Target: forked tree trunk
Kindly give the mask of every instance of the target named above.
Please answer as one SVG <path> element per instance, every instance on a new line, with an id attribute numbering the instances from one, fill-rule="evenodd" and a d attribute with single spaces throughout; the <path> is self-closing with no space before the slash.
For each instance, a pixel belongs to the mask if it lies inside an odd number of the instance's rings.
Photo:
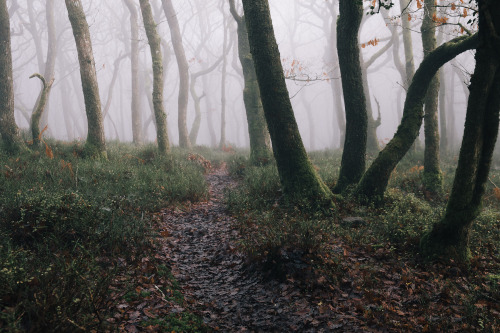
<path id="1" fill-rule="evenodd" d="M 14 97 L 13 84 L 12 61 L 10 33 L 10 23 L 6 0 L 0 0 L 0 132 L 3 142 L 4 149 L 10 154 L 15 154 L 26 148 L 21 138 L 15 121 L 14 112 Z"/>
<path id="2" fill-rule="evenodd" d="M 383 198 L 390 176 L 397 164 L 406 154 L 417 137 L 422 123 L 423 113 L 423 102 L 430 82 L 441 66 L 463 52 L 475 48 L 478 41 L 477 35 L 472 36 L 462 36 L 454 39 L 444 44 L 433 51 L 423 60 L 414 76 L 411 84 L 408 89 L 403 112 L 403 117 L 395 135 L 379 154 L 363 176 L 356 189 L 356 195 L 362 202 L 381 202 Z"/>
<path id="3" fill-rule="evenodd" d="M 80 72 L 88 125 L 88 132 L 85 149 L 88 155 L 97 158 L 107 158 L 100 99 L 97 79 L 95 66 L 89 29 L 83 8 L 80 0 L 65 0 L 66 6 L 73 31 L 77 49 L 80 67 Z"/>
<path id="4" fill-rule="evenodd" d="M 250 145 L 250 162 L 255 165 L 267 163 L 272 156 L 270 144 L 270 138 L 265 119 L 256 72 L 255 71 L 254 63 L 250 49 L 245 19 L 245 17 L 237 14 L 235 6 L 234 0 L 230 0 L 230 8 L 232 16 L 237 21 L 238 45 L 238 55 L 243 71 L 244 82 L 245 86 L 243 92 L 243 96 L 247 120 Z"/>
<path id="5" fill-rule="evenodd" d="M 151 52 L 153 71 L 153 90 L 152 97 L 156 124 L 158 148 L 160 154 L 166 155 L 170 149 L 167 131 L 166 115 L 164 110 L 163 101 L 163 66 L 161 48 L 161 41 L 156 29 L 156 24 L 154 21 L 152 11 L 149 0 L 140 0 L 140 6 L 147 36 Z"/>
<path id="6" fill-rule="evenodd" d="M 176 13 L 171 0 L 162 0 L 163 7 L 170 30 L 172 43 L 178 66 L 180 82 L 179 86 L 178 111 L 179 146 L 182 148 L 191 148 L 191 144 L 187 127 L 187 110 L 189 94 L 189 67 L 182 41 L 182 37 Z"/>
<path id="7" fill-rule="evenodd" d="M 332 194 L 328 188 L 321 180 L 312 165 L 307 155 L 298 129 L 286 85 L 278 47 L 275 37 L 270 14 L 269 4 L 267 0 L 243 0 L 243 4 L 251 52 L 253 58 L 261 95 L 264 111 L 270 134 L 283 192 L 288 203 L 302 205 L 309 208 L 316 209 L 320 207 L 329 207 L 333 205 Z"/>
<path id="8" fill-rule="evenodd" d="M 452 190 L 444 218 L 434 226 L 430 232 L 424 235 L 421 242 L 422 251 L 425 257 L 446 257 L 461 261 L 468 261 L 471 256 L 469 246 L 470 229 L 474 219 L 479 215 L 482 197 L 484 193 L 498 132 L 500 101 L 500 43 L 500 1 L 480 0 L 478 4 L 479 12 L 479 29 L 480 41 L 476 54 L 476 65 L 474 73 L 471 79 L 470 89 L 463 140 Z"/>
<path id="9" fill-rule="evenodd" d="M 42 83 L 42 89 L 40 94 L 36 102 L 36 104 L 30 120 L 30 128 L 32 135 L 33 144 L 36 148 L 40 143 L 40 121 L 45 108 L 52 85 L 54 81 L 53 79 L 48 82 L 46 82 L 45 78 L 41 74 L 36 73 L 29 77 L 30 79 L 36 77 L 40 79 Z"/>
<path id="10" fill-rule="evenodd" d="M 365 168 L 365 158 L 367 138 L 367 131 L 368 121 L 366 107 L 366 101 L 363 86 L 358 38 L 358 33 L 363 13 L 363 7 L 362 2 L 347 0 L 339 0 L 339 9 L 340 15 L 338 20 L 337 35 L 337 45 L 341 75 L 346 117 L 346 133 L 339 176 L 334 192 L 339 193 L 343 192 L 349 185 L 356 184 L 363 175 Z"/>

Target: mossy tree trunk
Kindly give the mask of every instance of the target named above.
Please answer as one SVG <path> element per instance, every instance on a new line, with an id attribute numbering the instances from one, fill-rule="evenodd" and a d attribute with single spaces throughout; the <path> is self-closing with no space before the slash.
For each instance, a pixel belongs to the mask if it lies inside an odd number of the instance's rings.
<path id="1" fill-rule="evenodd" d="M 167 128 L 166 116 L 163 104 L 163 92 L 164 80 L 163 65 L 161 47 L 161 41 L 156 29 L 156 24 L 153 17 L 151 6 L 148 0 L 140 0 L 140 6 L 151 53 L 153 68 L 153 89 L 152 98 L 155 117 L 155 121 L 157 134 L 157 138 L 159 153 L 164 155 L 168 153 L 170 149 Z"/>
<path id="2" fill-rule="evenodd" d="M 30 130 L 32 134 L 33 145 L 36 147 L 40 144 L 40 121 L 46 105 L 48 98 L 54 79 L 50 80 L 50 82 L 46 82 L 45 78 L 40 74 L 36 73 L 32 75 L 31 74 L 30 79 L 36 77 L 40 79 L 42 83 L 42 90 L 36 102 L 36 104 L 30 120 Z"/>
<path id="3" fill-rule="evenodd" d="M 337 45 L 345 107 L 346 121 L 346 133 L 338 181 L 333 192 L 340 193 L 346 189 L 349 185 L 356 184 L 364 173 L 368 123 L 366 107 L 366 100 L 364 95 L 358 38 L 358 34 L 363 14 L 363 6 L 361 1 L 343 0 L 339 0 L 339 9 L 340 15 L 338 20 L 337 33 Z"/>
<path id="4" fill-rule="evenodd" d="M 80 67 L 81 80 L 85 104 L 88 126 L 88 133 L 85 148 L 89 156 L 100 158 L 107 158 L 101 106 L 96 72 L 89 29 L 83 8 L 80 0 L 65 0 L 65 2 L 77 49 Z"/>
<path id="5" fill-rule="evenodd" d="M 310 205 L 314 208 L 328 206 L 332 206 L 332 194 L 326 185 L 321 180 L 312 165 L 306 153 L 298 128 L 293 111 L 285 81 L 279 50 L 275 37 L 270 14 L 269 4 L 267 0 L 243 0 L 243 5 L 251 52 L 259 85 L 263 107 L 272 142 L 274 156 L 276 160 L 279 175 L 285 198 L 289 203 Z"/>
<path id="6" fill-rule="evenodd" d="M 132 129 L 133 143 L 137 145 L 141 144 L 143 140 L 142 125 L 142 118 L 140 106 L 139 69 L 139 37 L 138 16 L 138 12 L 134 0 L 123 0 L 130 13 L 131 39 L 131 52 L 130 56 L 131 64 L 131 105 Z"/>
<path id="7" fill-rule="evenodd" d="M 176 58 L 178 67 L 180 81 L 179 84 L 178 111 L 179 146 L 183 148 L 191 148 L 191 144 L 187 127 L 187 110 L 189 94 L 189 65 L 186 57 L 180 28 L 176 13 L 171 0 L 162 0 L 163 7 L 171 33 L 172 44 Z"/>
<path id="8" fill-rule="evenodd" d="M 461 261 L 466 261 L 470 259 L 469 240 L 470 229 L 473 221 L 480 213 L 482 197 L 484 193 L 498 131 L 500 100 L 500 1 L 480 0 L 478 4 L 479 12 L 479 34 L 480 42 L 475 55 L 476 65 L 471 81 L 464 133 L 459 159 L 452 190 L 444 218 L 433 226 L 432 230 L 422 238 L 421 245 L 424 256 L 429 257 L 441 256 L 448 257 Z"/>
<path id="9" fill-rule="evenodd" d="M 433 78 L 430 83 L 427 91 L 424 103 L 425 107 L 424 112 L 424 125 L 425 143 L 424 162 L 423 181 L 425 189 L 432 193 L 437 193 L 441 191 L 442 187 L 442 175 L 439 163 L 439 138 L 438 115 L 439 76 L 439 72 Z M 421 28 L 422 40 L 424 54 L 424 58 L 437 47 L 436 34 L 436 23 L 433 19 L 437 14 L 435 0 L 424 0 L 424 17 Z"/>
<path id="10" fill-rule="evenodd" d="M 464 36 L 458 37 L 444 44 L 436 49 L 424 58 L 414 76 L 411 84 L 408 89 L 403 112 L 403 117 L 395 135 L 379 154 L 363 176 L 356 189 L 356 195 L 361 201 L 368 202 L 381 202 L 383 198 L 390 176 L 397 164 L 404 156 L 408 151 L 417 137 L 422 123 L 423 115 L 423 105 L 425 96 L 430 82 L 441 66 L 466 50 L 474 49 L 477 45 L 478 40 L 477 35 L 472 36 Z"/>
<path id="11" fill-rule="evenodd" d="M 250 47 L 246 26 L 245 17 L 239 15 L 236 11 L 234 0 L 230 0 L 230 10 L 233 17 L 237 23 L 238 45 L 238 56 L 243 70 L 244 84 L 243 98 L 246 112 L 250 145 L 250 162 L 255 165 L 266 163 L 272 158 L 269 132 L 267 128 L 266 121 L 262 104 L 258 82 Z"/>
<path id="12" fill-rule="evenodd" d="M 12 60 L 10 33 L 10 23 L 6 0 L 0 0 L 0 132 L 3 142 L 4 149 L 10 154 L 15 154 L 26 148 L 20 136 L 19 130 L 16 124 L 14 114 L 14 98 L 13 83 Z"/>

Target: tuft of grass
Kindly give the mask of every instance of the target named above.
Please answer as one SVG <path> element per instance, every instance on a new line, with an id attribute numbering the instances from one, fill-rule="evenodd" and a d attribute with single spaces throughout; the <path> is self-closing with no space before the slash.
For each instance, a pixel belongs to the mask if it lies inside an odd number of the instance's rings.
<path id="1" fill-rule="evenodd" d="M 81 143 L 66 144 L 57 142 L 47 142 L 53 154 L 46 154 L 45 150 L 26 153 L 15 158 L 1 155 L 0 192 L 0 309 L 0 330 L 15 331 L 69 331 L 95 329 L 101 326 L 100 313 L 106 309 L 108 287 L 118 269 L 115 256 L 130 257 L 148 247 L 148 238 L 153 232 L 150 225 L 152 214 L 165 207 L 187 201 L 197 201 L 207 198 L 208 191 L 203 174 L 204 168 L 189 160 L 185 152 L 177 150 L 167 157 L 157 157 L 152 146 L 137 148 L 128 145 L 112 144 L 108 146 L 108 160 L 81 159 Z"/>

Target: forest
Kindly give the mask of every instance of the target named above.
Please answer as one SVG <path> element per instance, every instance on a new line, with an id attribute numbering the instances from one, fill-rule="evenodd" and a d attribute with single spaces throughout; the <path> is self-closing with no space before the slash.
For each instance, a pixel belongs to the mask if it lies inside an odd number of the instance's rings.
<path id="1" fill-rule="evenodd" d="M 497 143 L 500 112 L 500 0 L 0 0 L 0 332 L 499 332 L 500 323 L 500 147 Z"/>

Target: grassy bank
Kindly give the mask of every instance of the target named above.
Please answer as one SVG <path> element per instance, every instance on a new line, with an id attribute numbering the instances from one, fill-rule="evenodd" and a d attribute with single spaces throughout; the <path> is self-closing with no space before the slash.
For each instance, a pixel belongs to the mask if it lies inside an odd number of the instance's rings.
<path id="1" fill-rule="evenodd" d="M 147 252 L 152 231 L 153 214 L 165 207 L 187 202 L 195 202 L 207 197 L 207 187 L 203 176 L 204 168 L 197 160 L 189 159 L 188 152 L 174 151 L 170 157 L 158 157 L 154 147 L 134 148 L 127 145 L 109 144 L 108 161 L 81 158 L 81 148 L 78 143 L 68 145 L 50 141 L 48 149 L 12 157 L 1 155 L 0 196 L 0 331 L 75 331 L 103 327 L 106 309 L 109 305 L 109 286 L 120 271 L 118 258 L 133 258 L 135 254 Z"/>

